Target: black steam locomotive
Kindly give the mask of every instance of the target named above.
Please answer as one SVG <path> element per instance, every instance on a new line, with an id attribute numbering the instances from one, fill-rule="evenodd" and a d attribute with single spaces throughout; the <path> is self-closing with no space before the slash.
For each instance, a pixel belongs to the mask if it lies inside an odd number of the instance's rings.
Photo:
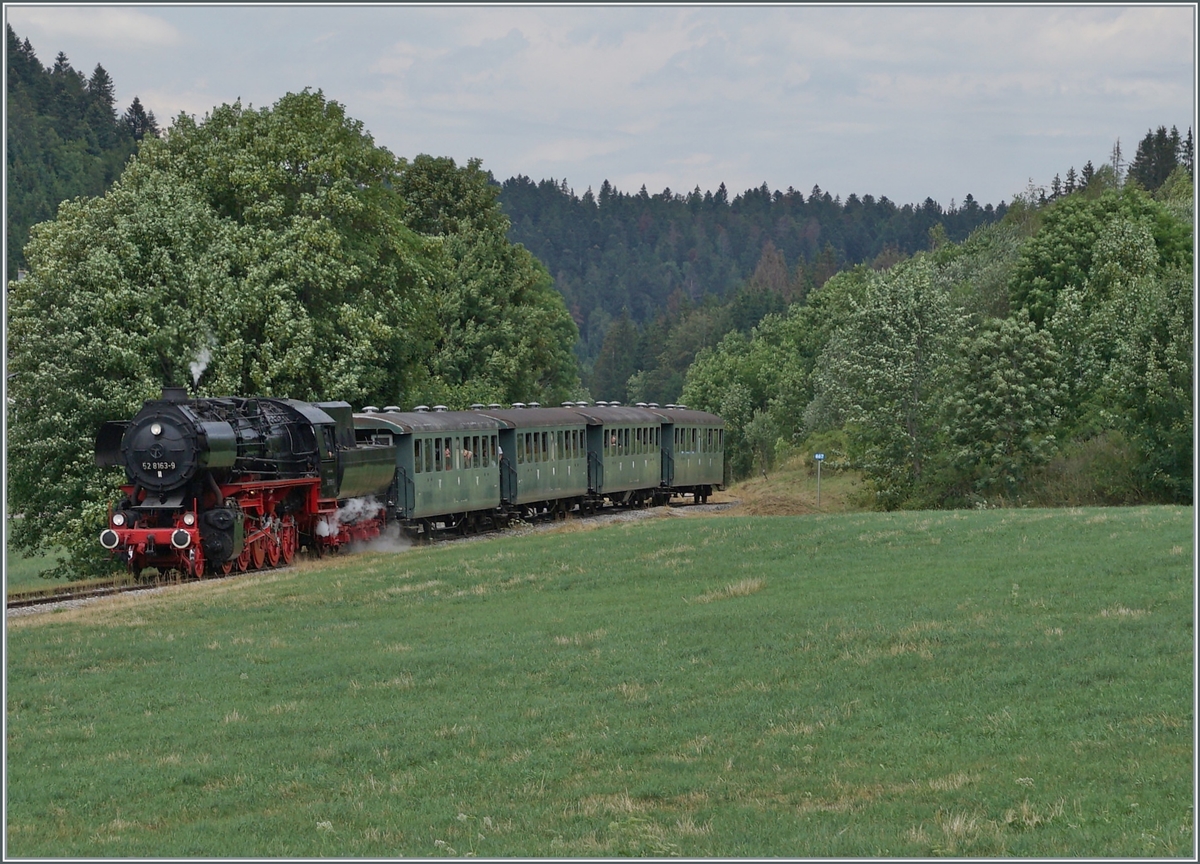
<path id="1" fill-rule="evenodd" d="M 376 536 L 386 521 L 389 493 L 395 478 L 395 450 L 390 446 L 356 443 L 351 408 L 345 402 L 311 403 L 269 398 L 190 399 L 183 388 L 166 388 L 160 399 L 148 401 L 132 421 L 105 423 L 96 441 L 97 465 L 124 467 L 128 482 L 99 541 L 104 547 L 125 558 L 135 573 L 146 567 L 179 570 L 199 577 L 208 566 L 228 572 L 290 562 L 300 544 L 325 549 Z M 342 512 L 347 499 L 374 499 L 373 509 L 356 508 L 352 519 Z"/>

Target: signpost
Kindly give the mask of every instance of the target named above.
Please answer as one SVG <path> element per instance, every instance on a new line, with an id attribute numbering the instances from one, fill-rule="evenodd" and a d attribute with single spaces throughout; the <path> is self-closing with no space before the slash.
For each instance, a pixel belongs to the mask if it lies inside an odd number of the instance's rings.
<path id="1" fill-rule="evenodd" d="M 825 454 L 821 453 L 814 454 L 814 459 L 817 464 L 817 494 L 816 503 L 817 509 L 820 509 L 820 490 L 821 468 L 823 462 L 825 458 Z"/>

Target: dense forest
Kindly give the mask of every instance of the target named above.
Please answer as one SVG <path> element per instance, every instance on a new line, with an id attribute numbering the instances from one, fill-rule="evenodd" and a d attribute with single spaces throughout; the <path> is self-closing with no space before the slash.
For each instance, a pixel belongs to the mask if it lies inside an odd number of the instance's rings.
<path id="1" fill-rule="evenodd" d="M 74 69 L 61 51 L 50 68 L 43 67 L 28 39 L 20 40 L 9 24 L 7 28 L 7 82 L 6 105 L 7 164 L 7 279 L 14 279 L 25 264 L 24 249 L 31 225 L 53 218 L 60 202 L 80 195 L 99 196 L 115 181 L 144 135 L 158 136 L 158 126 L 152 111 L 147 111 L 136 96 L 121 117 L 117 116 L 114 82 L 100 63 L 89 77 Z"/>
<path id="2" fill-rule="evenodd" d="M 772 192 L 766 184 L 730 198 L 723 183 L 716 192 L 678 194 L 666 189 L 657 194 L 620 192 L 605 181 L 597 196 L 590 188 L 580 197 L 566 183 L 518 176 L 502 183 L 501 203 L 512 224 L 510 236 L 530 249 L 549 269 L 582 335 L 578 351 L 593 397 L 625 399 L 628 374 L 657 367 L 649 357 L 629 368 L 602 359 L 606 337 L 613 333 L 626 346 L 631 324 L 653 343 L 692 309 L 704 308 L 702 330 L 747 329 L 768 313 L 801 299 L 840 269 L 863 262 L 883 266 L 928 246 L 931 235 L 961 241 L 977 227 L 1003 217 L 1006 207 L 979 204 L 969 193 L 960 206 L 943 207 L 928 197 L 921 205 L 897 205 L 885 197 L 851 194 L 844 200 L 814 186 L 808 196 L 794 189 Z M 673 375 L 675 386 L 651 387 L 651 394 L 669 401 L 678 394 L 679 375 Z"/>

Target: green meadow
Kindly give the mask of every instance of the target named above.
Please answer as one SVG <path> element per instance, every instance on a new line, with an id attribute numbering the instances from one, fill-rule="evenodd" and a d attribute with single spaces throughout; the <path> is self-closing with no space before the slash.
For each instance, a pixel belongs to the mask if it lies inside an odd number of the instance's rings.
<path id="1" fill-rule="evenodd" d="M 553 531 L 305 563 L 284 571 L 107 600 L 72 610 L 9 619 L 7 638 L 7 853 L 8 857 L 521 856 L 851 857 L 870 856 L 1193 857 L 1193 509 L 1182 507 L 879 513 L 771 517 L 669 516 L 597 527 L 573 521 Z"/>

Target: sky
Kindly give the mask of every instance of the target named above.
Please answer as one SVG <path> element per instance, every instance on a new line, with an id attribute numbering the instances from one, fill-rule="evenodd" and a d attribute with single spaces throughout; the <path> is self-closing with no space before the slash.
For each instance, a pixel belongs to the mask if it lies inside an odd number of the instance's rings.
<path id="1" fill-rule="evenodd" d="M 732 196 L 751 187 L 883 196 L 901 205 L 931 198 L 946 207 L 970 194 L 982 204 L 997 203 L 1087 163 L 1106 164 L 1118 139 L 1127 161 L 1146 132 L 1161 125 L 1193 129 L 1196 110 L 1196 5 L 853 6 L 789 5 L 125 5 L 5 4 L 6 20 L 48 67 L 60 51 L 86 76 L 100 63 L 113 78 L 122 111 L 136 94 L 164 127 L 182 111 L 201 118 L 216 105 L 237 100 L 259 109 L 307 86 L 344 105 L 381 146 L 404 158 L 426 153 L 462 162 L 477 156 L 499 181 L 517 175 L 568 182 L 578 195 L 608 180 L 622 192 L 714 190 L 723 182 Z"/>

